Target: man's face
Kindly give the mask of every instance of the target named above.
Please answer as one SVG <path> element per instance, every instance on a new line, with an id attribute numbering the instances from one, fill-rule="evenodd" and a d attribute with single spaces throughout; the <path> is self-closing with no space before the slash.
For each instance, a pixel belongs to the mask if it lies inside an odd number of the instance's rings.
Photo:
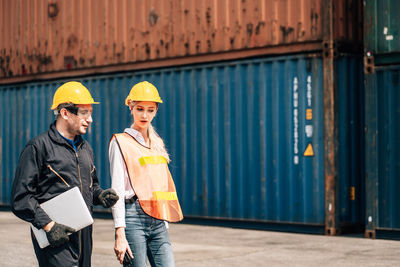
<path id="1" fill-rule="evenodd" d="M 93 109 L 91 104 L 80 104 L 75 106 L 78 108 L 77 114 L 71 113 L 73 112 L 68 111 L 68 120 L 67 118 L 68 126 L 68 132 L 73 135 L 75 136 L 77 135 L 81 135 L 86 133 L 89 126 L 93 121 L 92 119 L 92 115 Z"/>

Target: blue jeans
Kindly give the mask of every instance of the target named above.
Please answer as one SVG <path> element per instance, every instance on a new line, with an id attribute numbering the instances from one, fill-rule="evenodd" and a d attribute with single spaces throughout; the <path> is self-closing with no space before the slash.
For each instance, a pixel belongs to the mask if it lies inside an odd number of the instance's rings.
<path id="1" fill-rule="evenodd" d="M 125 204 L 125 212 L 126 227 L 125 231 L 126 237 L 132 251 L 134 257 L 132 266 L 137 267 L 146 267 L 146 260 L 148 256 L 151 266 L 171 267 L 175 266 L 173 253 L 167 230 L 164 221 L 153 218 L 144 213 L 140 206 L 138 199 L 132 204 Z"/>

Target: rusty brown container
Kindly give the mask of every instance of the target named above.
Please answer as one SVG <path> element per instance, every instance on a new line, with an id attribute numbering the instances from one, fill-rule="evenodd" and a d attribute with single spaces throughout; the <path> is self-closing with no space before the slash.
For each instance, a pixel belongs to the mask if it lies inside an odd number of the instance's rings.
<path id="1" fill-rule="evenodd" d="M 145 1 L 133 0 L 71 0 L 67 1 L 55 0 L 27 1 L 0 0 L 0 77 L 3 83 L 19 77 L 43 78 L 60 77 L 69 71 L 74 70 L 76 74 L 128 70 L 209 61 L 273 54 L 314 51 L 322 48 L 322 44 L 325 24 L 323 14 L 327 5 L 333 5 L 335 26 L 330 39 L 339 41 L 344 44 L 361 42 L 360 26 L 361 16 L 361 0 L 348 1 L 344 0 L 212 0 L 193 1 L 187 0 L 149 0 Z"/>

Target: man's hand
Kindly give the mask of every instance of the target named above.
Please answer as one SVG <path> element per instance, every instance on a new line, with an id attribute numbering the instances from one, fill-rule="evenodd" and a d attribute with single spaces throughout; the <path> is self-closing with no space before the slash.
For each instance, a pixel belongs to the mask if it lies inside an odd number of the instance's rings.
<path id="1" fill-rule="evenodd" d="M 113 206 L 118 200 L 119 198 L 115 190 L 110 188 L 110 189 L 103 190 L 99 195 L 98 198 L 100 202 L 104 208 L 109 208 Z"/>
<path id="2" fill-rule="evenodd" d="M 54 225 L 47 231 L 45 228 L 47 238 L 49 242 L 51 247 L 55 247 L 60 246 L 65 243 L 69 241 L 69 237 L 68 234 L 72 234 L 76 231 L 72 228 L 62 224 L 54 223 Z"/>

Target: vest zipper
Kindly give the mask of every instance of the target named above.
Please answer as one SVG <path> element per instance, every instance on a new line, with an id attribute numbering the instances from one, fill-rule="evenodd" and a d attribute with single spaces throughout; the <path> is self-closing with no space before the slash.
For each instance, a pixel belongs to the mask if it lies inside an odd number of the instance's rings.
<path id="1" fill-rule="evenodd" d="M 66 187 L 70 187 L 70 186 L 57 172 L 49 165 L 46 166 L 49 168 L 55 175 L 56 173 L 56 177 L 57 176 L 68 186 Z"/>

